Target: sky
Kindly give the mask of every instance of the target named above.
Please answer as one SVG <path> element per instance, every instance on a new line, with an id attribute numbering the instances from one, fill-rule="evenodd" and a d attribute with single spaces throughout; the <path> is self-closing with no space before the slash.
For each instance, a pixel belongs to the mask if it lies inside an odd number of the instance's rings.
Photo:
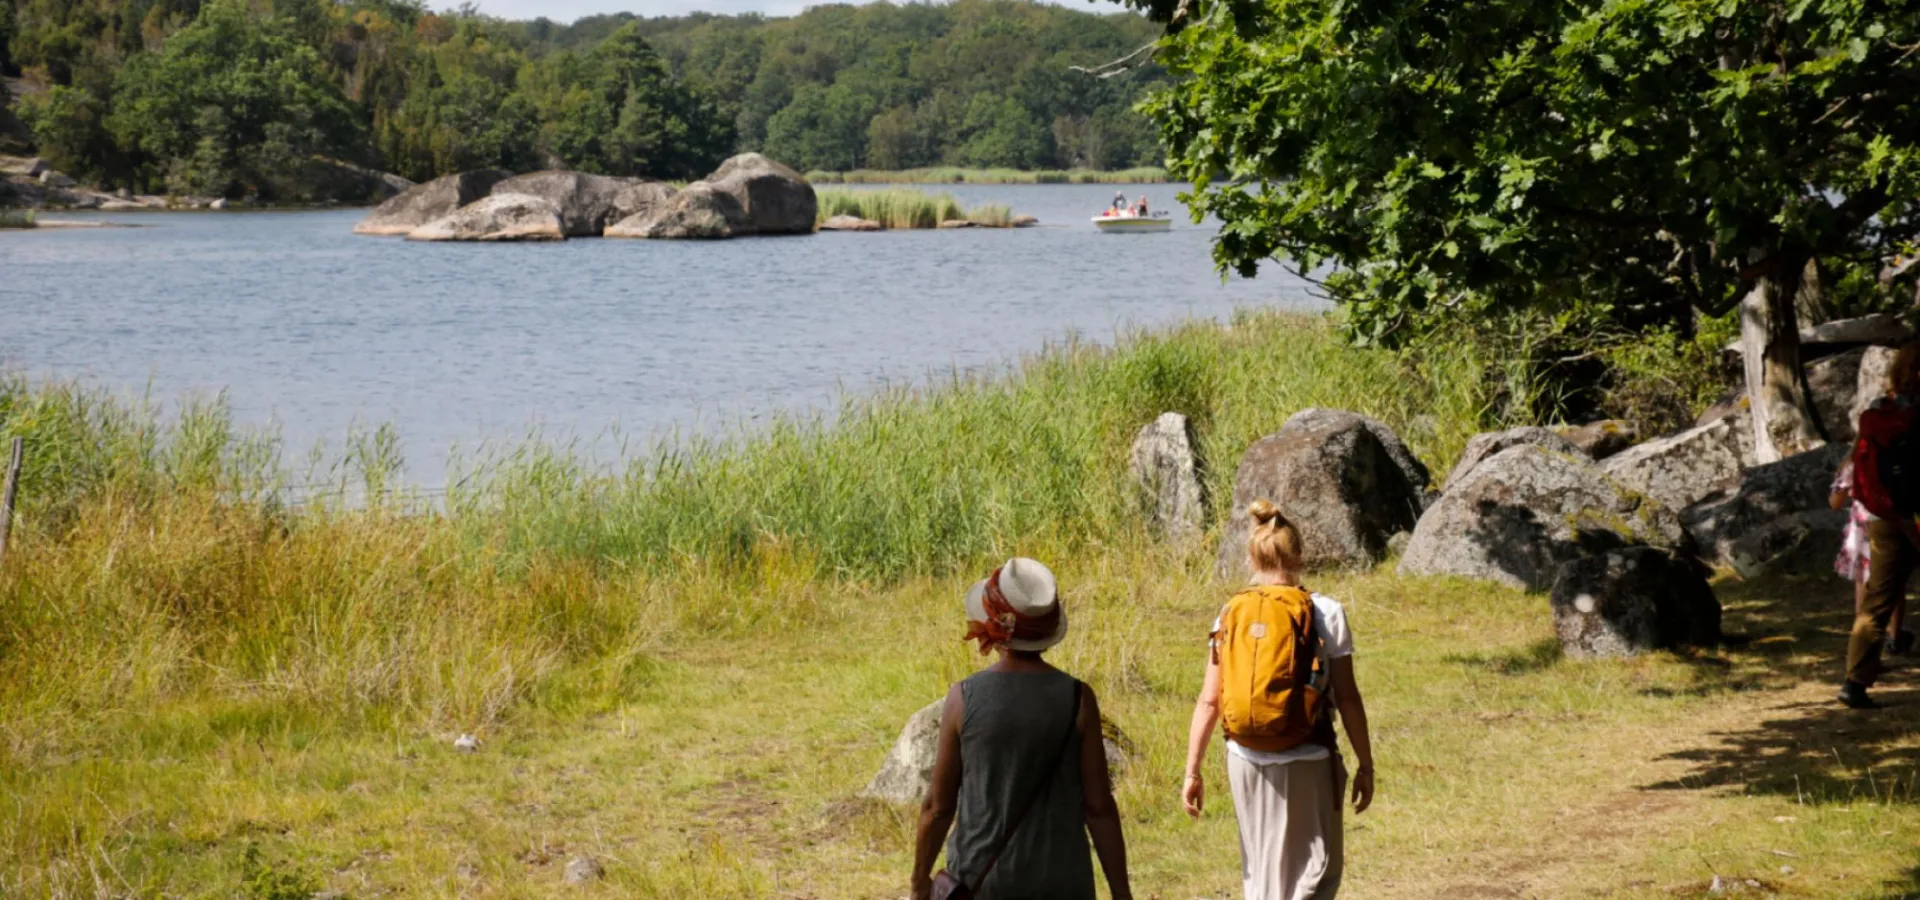
<path id="1" fill-rule="evenodd" d="M 823 0 L 477 0 L 482 13 L 512 19 L 529 19 L 542 16 L 561 22 L 568 22 L 583 16 L 626 11 L 645 16 L 671 16 L 703 11 L 719 14 L 758 12 L 774 16 L 794 15 L 813 5 L 820 5 Z M 1118 11 L 1119 7 L 1111 2 L 1090 3 L 1086 0 L 1048 0 L 1061 5 L 1087 7 L 1089 11 L 1106 12 Z M 433 6 L 450 8 L 458 4 L 454 2 L 435 2 Z"/>

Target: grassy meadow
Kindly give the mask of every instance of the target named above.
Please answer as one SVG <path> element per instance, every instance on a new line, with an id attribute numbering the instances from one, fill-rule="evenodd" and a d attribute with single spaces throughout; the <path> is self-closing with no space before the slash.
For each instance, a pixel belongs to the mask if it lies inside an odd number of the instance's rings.
<path id="1" fill-rule="evenodd" d="M 659 447 L 616 475 L 593 474 L 562 450 L 531 444 L 476 463 L 438 503 L 399 489 L 391 432 L 357 435 L 340 464 L 292 475 L 273 440 L 239 433 L 217 403 L 160 416 L 71 386 L 0 381 L 0 433 L 29 442 L 20 513 L 0 577 L 0 889 L 6 897 L 553 896 L 570 855 L 592 854 L 607 870 L 581 897 L 903 897 L 913 813 L 856 799 L 907 717 L 982 663 L 961 641 L 960 591 L 977 575 L 1014 552 L 1049 560 L 1061 574 L 1074 628 L 1053 661 L 1089 681 L 1132 747 L 1119 789 L 1140 897 L 1237 897 L 1237 849 L 1226 797 L 1191 824 L 1174 802 L 1205 627 L 1229 586 L 1211 578 L 1209 545 L 1160 546 L 1143 533 L 1123 472 L 1130 435 L 1162 410 L 1194 417 L 1213 497 L 1227 498 L 1240 450 L 1301 407 L 1338 406 L 1382 417 L 1438 472 L 1477 430 L 1500 424 L 1478 359 L 1421 359 L 1345 347 L 1322 319 L 1252 314 L 1130 337 L 1117 350 L 1063 344 L 996 378 L 961 378 L 849 400 L 832 420 L 790 419 L 732 438 Z M 1383 571 L 1324 575 L 1315 586 L 1348 602 L 1374 727 L 1381 793 L 1374 809 L 1350 824 L 1349 897 L 1703 896 L 1713 877 L 1752 879 L 1781 896 L 1893 898 L 1920 892 L 1920 680 L 1898 672 L 1882 694 L 1897 707 L 1866 718 L 1831 705 L 1826 691 L 1846 626 L 1847 586 L 1831 580 L 1723 584 L 1729 629 L 1748 638 L 1722 651 L 1583 664 L 1559 659 L 1543 598 L 1451 579 L 1403 579 Z M 478 754 L 455 753 L 451 739 L 469 731 L 483 740 Z M 1225 784 L 1216 748 L 1210 785 Z"/>
<path id="2" fill-rule="evenodd" d="M 908 188 L 891 188 L 879 190 L 824 189 L 816 191 L 817 205 L 816 225 L 836 216 L 847 215 L 873 221 L 886 229 L 932 229 L 947 221 L 966 221 L 981 227 L 1012 227 L 1013 213 L 1009 207 L 999 204 L 982 204 L 969 209 L 964 207 L 949 193 L 932 194 Z"/>
<path id="3" fill-rule="evenodd" d="M 814 184 L 937 184 L 960 183 L 985 184 L 1051 184 L 1164 183 L 1169 180 L 1167 170 L 1157 167 L 1142 167 L 1123 170 L 1022 170 L 994 168 L 931 167 L 903 170 L 853 170 L 844 172 L 808 171 L 805 177 Z"/>

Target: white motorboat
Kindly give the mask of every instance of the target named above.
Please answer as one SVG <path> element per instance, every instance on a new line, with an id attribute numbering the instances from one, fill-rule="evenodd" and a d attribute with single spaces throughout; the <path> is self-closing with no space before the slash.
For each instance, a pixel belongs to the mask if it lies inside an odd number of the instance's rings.
<path id="1" fill-rule="evenodd" d="M 1169 212 L 1162 211 L 1143 216 L 1129 213 L 1093 216 L 1092 221 L 1100 231 L 1110 233 L 1133 233 L 1162 232 L 1170 229 L 1172 220 Z"/>

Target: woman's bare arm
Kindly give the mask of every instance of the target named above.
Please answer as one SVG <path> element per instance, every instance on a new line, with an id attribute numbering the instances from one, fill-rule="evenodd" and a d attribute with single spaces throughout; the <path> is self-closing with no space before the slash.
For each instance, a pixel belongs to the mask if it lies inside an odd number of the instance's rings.
<path id="1" fill-rule="evenodd" d="M 1117 803 L 1113 795 L 1110 774 L 1105 754 L 1101 718 L 1095 695 L 1090 686 L 1081 689 L 1082 700 L 1078 714 L 1078 725 L 1083 736 L 1080 747 L 1083 803 L 1088 832 L 1106 877 L 1112 900 L 1131 900 L 1125 843 Z"/>
<path id="2" fill-rule="evenodd" d="M 1220 717 L 1221 677 L 1218 661 L 1209 650 L 1209 660 L 1190 725 L 1189 743 L 1182 794 L 1183 803 L 1190 816 L 1198 818 L 1204 805 L 1204 788 L 1201 771 L 1205 754 L 1212 732 Z"/>
<path id="3" fill-rule="evenodd" d="M 1373 761 L 1368 724 L 1363 699 L 1355 678 L 1352 656 L 1332 659 L 1332 685 L 1339 714 L 1355 757 L 1357 767 L 1352 776 L 1352 796 L 1355 812 L 1363 812 L 1370 806 L 1374 790 Z"/>
<path id="4" fill-rule="evenodd" d="M 955 817 L 962 770 L 960 731 L 964 716 L 964 704 L 960 685 L 956 683 L 950 689 L 942 710 L 936 759 L 931 776 L 931 782 L 919 819 L 915 844 L 915 859 L 910 882 L 910 892 L 914 900 L 923 900 L 931 895 L 931 871 Z"/>

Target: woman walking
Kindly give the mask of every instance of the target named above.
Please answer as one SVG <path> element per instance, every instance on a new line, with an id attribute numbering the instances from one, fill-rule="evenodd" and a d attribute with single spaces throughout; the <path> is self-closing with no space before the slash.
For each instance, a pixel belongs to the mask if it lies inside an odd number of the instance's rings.
<path id="1" fill-rule="evenodd" d="M 1913 572 L 1920 567 L 1920 444 L 1920 340 L 1898 349 L 1890 367 L 1887 393 L 1861 414 L 1858 439 L 1851 457 L 1853 476 L 1851 496 L 1865 507 L 1869 515 L 1865 527 L 1869 558 L 1866 584 L 1857 609 L 1848 647 L 1845 679 L 1837 699 L 1855 710 L 1879 707 L 1867 693 L 1883 671 L 1882 645 Z"/>
<path id="2" fill-rule="evenodd" d="M 1342 799 L 1348 775 L 1337 749 L 1330 708 L 1337 708 L 1358 764 L 1352 775 L 1352 797 L 1356 814 L 1370 805 L 1374 789 L 1372 756 L 1364 706 L 1353 672 L 1351 634 L 1340 603 L 1301 587 L 1302 536 L 1271 502 L 1260 500 L 1249 508 L 1253 524 L 1248 543 L 1251 585 L 1230 600 L 1211 631 L 1209 660 L 1190 728 L 1183 801 L 1189 815 L 1199 817 L 1205 798 L 1202 764 L 1215 723 L 1225 724 L 1228 781 L 1238 820 L 1244 895 L 1247 900 L 1328 900 L 1336 895 L 1343 871 Z"/>
<path id="3" fill-rule="evenodd" d="M 1067 621 L 1052 571 L 1034 559 L 1014 558 L 971 587 L 965 601 L 969 624 L 966 639 L 978 641 L 982 654 L 999 653 L 997 663 L 952 686 L 943 706 L 933 779 L 919 819 L 911 891 L 914 900 L 973 897 L 982 900 L 1093 900 L 1094 876 L 1086 847 L 1090 836 L 1114 900 L 1131 900 L 1124 842 L 1105 757 L 1097 700 L 1089 687 L 1045 662 L 1041 654 L 1066 636 Z M 946 869 L 934 876 L 929 873 L 950 828 Z"/>

